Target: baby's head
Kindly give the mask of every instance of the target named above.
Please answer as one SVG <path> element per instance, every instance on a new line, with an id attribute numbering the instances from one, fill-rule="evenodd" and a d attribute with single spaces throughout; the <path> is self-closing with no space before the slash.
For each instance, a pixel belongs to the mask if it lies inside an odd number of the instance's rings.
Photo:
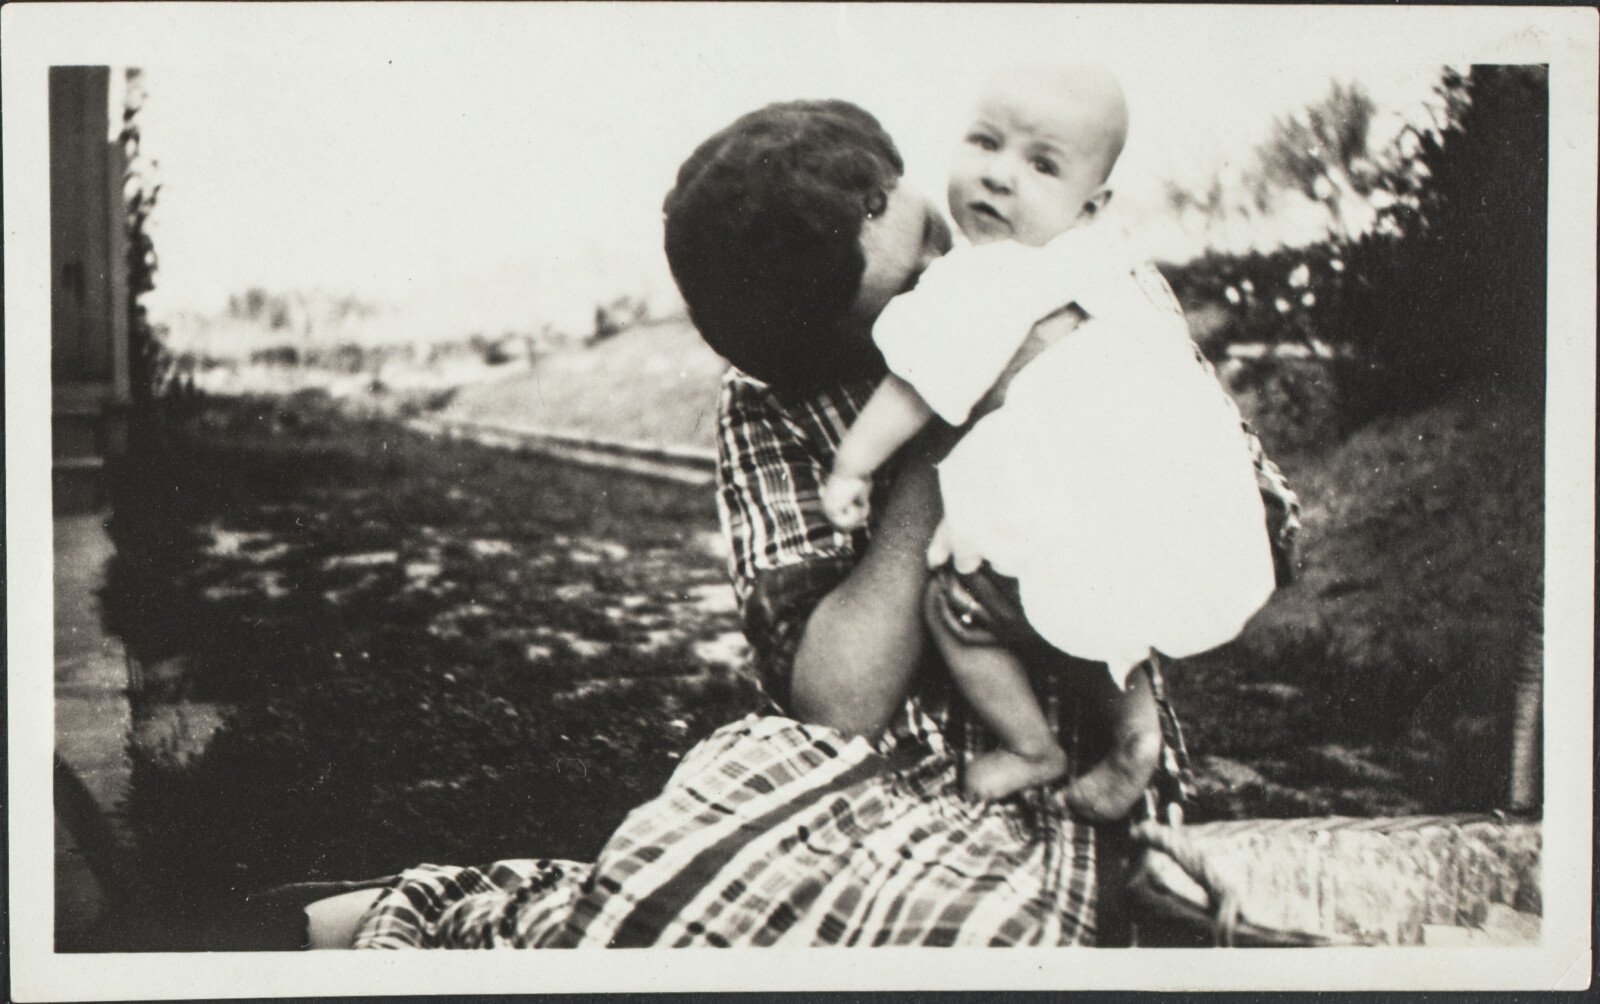
<path id="1" fill-rule="evenodd" d="M 1111 198 L 1106 182 L 1125 142 L 1129 116 L 1121 88 L 1106 69 L 1087 66 L 1029 66 L 1011 68 L 994 75 L 981 92 L 974 115 L 954 155 L 948 192 L 950 210 L 957 225 L 976 244 L 1008 239 L 1040 247 L 1061 233 L 1092 220 Z"/>

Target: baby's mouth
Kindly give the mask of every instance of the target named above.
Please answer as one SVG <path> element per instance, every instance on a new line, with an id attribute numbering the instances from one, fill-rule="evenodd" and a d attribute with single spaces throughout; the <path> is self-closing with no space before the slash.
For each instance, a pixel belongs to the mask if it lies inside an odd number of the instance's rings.
<path id="1" fill-rule="evenodd" d="M 978 201 L 969 204 L 969 209 L 975 214 L 979 216 L 984 216 L 1001 223 L 1009 222 L 994 207 L 986 202 Z"/>

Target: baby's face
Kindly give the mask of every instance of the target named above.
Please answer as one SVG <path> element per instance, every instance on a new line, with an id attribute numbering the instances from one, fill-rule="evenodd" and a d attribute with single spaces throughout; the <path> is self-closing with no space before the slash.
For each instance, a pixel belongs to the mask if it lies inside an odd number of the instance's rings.
<path id="1" fill-rule="evenodd" d="M 1068 229 L 1088 221 L 1104 200 L 1103 184 L 1107 168 L 1107 123 L 1101 121 L 1103 109 L 1046 76 L 1015 73 L 996 78 L 984 91 L 971 122 L 954 155 L 948 191 L 949 206 L 955 222 L 975 245 L 1009 238 L 1031 246 L 1041 246 Z"/>

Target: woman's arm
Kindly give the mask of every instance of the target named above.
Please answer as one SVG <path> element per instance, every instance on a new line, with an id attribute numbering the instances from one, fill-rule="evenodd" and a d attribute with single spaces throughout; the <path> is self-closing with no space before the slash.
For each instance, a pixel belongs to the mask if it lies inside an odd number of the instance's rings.
<path id="1" fill-rule="evenodd" d="M 827 725 L 849 734 L 877 738 L 905 699 L 922 651 L 923 633 L 920 605 L 927 574 L 925 552 L 941 514 L 934 462 L 949 447 L 949 428 L 938 423 L 909 444 L 865 554 L 846 577 L 819 602 L 808 619 L 794 658 L 791 692 L 792 711 L 802 720 Z"/>

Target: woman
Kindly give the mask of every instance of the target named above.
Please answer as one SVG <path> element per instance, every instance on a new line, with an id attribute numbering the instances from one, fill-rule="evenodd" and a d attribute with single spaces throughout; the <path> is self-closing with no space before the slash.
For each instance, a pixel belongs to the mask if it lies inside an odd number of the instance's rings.
<path id="1" fill-rule="evenodd" d="M 475 868 L 425 866 L 405 873 L 391 889 L 345 897 L 313 940 L 344 941 L 351 917 L 370 904 L 353 931 L 357 947 L 1088 944 L 1098 935 L 1095 831 L 1069 817 L 1057 791 L 985 806 L 964 802 L 957 776 L 967 730 L 950 716 L 942 670 L 925 662 L 921 616 L 926 548 L 940 513 L 932 466 L 960 430 L 930 433 L 908 447 L 874 508 L 880 515 L 872 534 L 835 532 L 821 511 L 817 493 L 841 434 L 884 371 L 868 332 L 881 308 L 949 245 L 948 231 L 926 198 L 900 182 L 903 166 L 893 143 L 869 114 L 843 102 L 799 102 L 753 111 L 706 141 L 685 163 L 665 204 L 666 252 L 700 333 L 731 362 L 719 405 L 718 501 L 744 624 L 773 713 L 727 725 L 687 754 L 660 796 L 631 813 L 592 864 L 526 860 Z M 975 641 L 1022 631 L 1015 608 L 974 581 L 971 593 L 951 589 L 945 619 Z M 1085 685 L 1043 647 L 1037 665 L 1066 692 L 1083 694 Z M 1170 794 L 1182 748 L 1174 742 L 1165 761 Z M 1065 701 L 1047 692 L 1045 702 L 1073 732 Z"/>

